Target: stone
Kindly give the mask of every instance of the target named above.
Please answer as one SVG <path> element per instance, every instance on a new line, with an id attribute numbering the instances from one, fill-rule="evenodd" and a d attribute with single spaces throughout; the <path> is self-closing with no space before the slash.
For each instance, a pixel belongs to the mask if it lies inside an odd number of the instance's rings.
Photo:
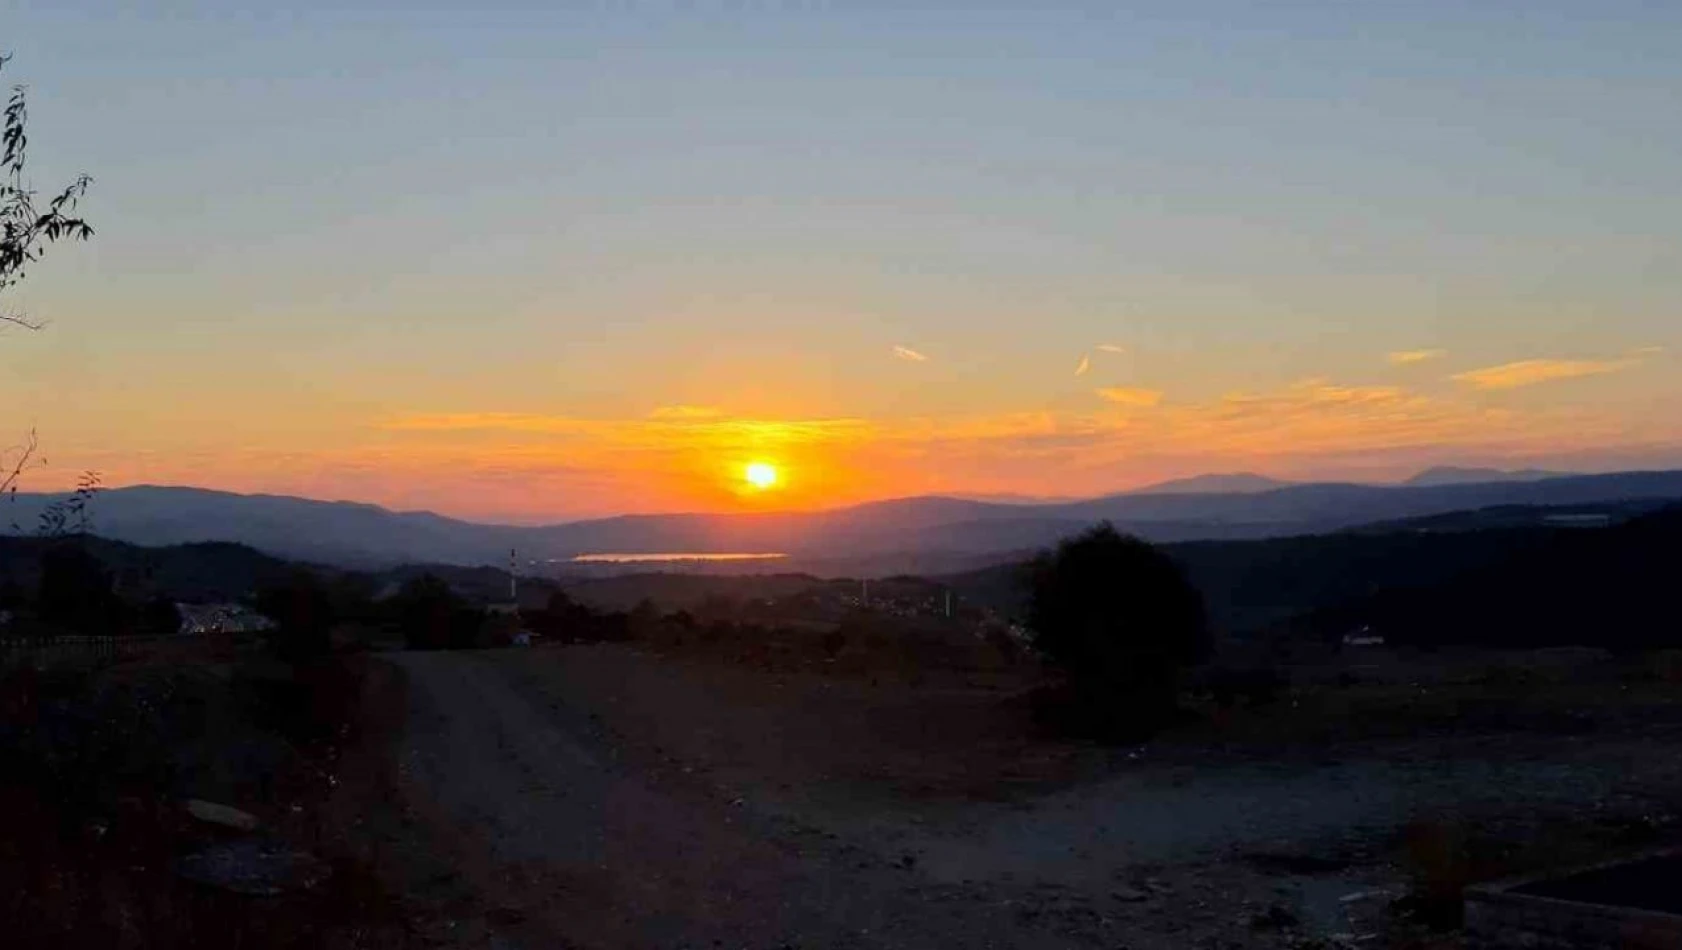
<path id="1" fill-rule="evenodd" d="M 258 818 L 245 811 L 222 804 L 196 799 L 186 801 L 186 809 L 195 819 L 245 832 L 255 831 L 261 824 Z"/>

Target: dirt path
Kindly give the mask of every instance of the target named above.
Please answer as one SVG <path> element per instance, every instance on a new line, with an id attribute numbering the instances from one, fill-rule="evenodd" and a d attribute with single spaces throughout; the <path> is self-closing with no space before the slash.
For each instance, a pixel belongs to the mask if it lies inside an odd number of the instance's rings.
<path id="1" fill-rule="evenodd" d="M 419 652 L 395 658 L 410 677 L 411 726 L 402 759 L 409 783 L 486 848 L 470 860 L 486 887 L 501 888 L 512 911 L 503 938 L 517 946 L 712 947 L 1021 947 L 1066 945 L 1054 935 L 1023 932 L 1004 907 L 985 913 L 956 913 L 914 872 L 816 835 L 774 833 L 744 807 L 717 799 L 697 783 L 640 774 L 618 762 L 613 746 L 584 712 L 539 700 L 522 689 L 501 657 Z"/>
<path id="2" fill-rule="evenodd" d="M 422 813 L 458 836 L 454 868 L 497 907 L 491 928 L 498 945 L 524 947 L 1301 947 L 1312 936 L 1356 929 L 1345 894 L 1402 884 L 1400 832 L 1411 822 L 1458 817 L 1642 815 L 1682 784 L 1669 741 L 1560 740 L 1529 756 L 1507 742 L 1449 750 L 1428 743 L 1396 744 L 1355 759 L 1284 764 L 1232 756 L 1214 761 L 1151 751 L 1104 767 L 1102 776 L 992 802 L 949 791 L 989 784 L 986 774 L 941 782 L 941 773 L 1004 767 L 964 745 L 919 746 L 879 723 L 903 708 L 872 693 L 765 680 L 739 671 L 696 668 L 620 648 L 401 654 L 393 657 L 409 677 L 409 725 L 401 756 L 406 789 Z M 893 780 L 920 758 L 919 784 L 942 794 L 913 794 Z M 1296 924 L 1271 927 L 1281 907 Z"/>

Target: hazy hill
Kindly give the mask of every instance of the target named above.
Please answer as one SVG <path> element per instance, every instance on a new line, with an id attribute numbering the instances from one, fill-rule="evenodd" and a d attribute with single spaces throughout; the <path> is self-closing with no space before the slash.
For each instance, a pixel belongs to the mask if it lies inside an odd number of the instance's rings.
<path id="1" fill-rule="evenodd" d="M 476 524 L 422 512 L 395 512 L 371 505 L 179 488 L 137 487 L 105 491 L 92 505 L 93 530 L 105 537 L 151 545 L 220 540 L 244 543 L 280 557 L 366 567 L 413 563 L 502 566 L 514 548 L 523 560 L 564 560 L 585 552 L 780 552 L 792 555 L 783 568 L 835 574 L 873 574 L 878 561 L 923 571 L 1041 546 L 1103 519 L 1153 540 L 1238 539 L 1321 533 L 1367 524 L 1504 505 L 1550 506 L 1599 504 L 1645 499 L 1682 499 L 1682 470 L 1424 486 L 1302 484 L 1248 492 L 1132 492 L 1073 502 L 1027 505 L 933 497 L 890 500 L 828 511 L 796 513 L 633 515 L 535 527 Z M 19 495 L 4 522 L 32 526 L 41 508 L 62 495 Z"/>
<path id="2" fill-rule="evenodd" d="M 1570 477 L 1570 473 L 1556 472 L 1536 469 L 1508 470 L 1489 468 L 1474 468 L 1447 466 L 1439 466 L 1423 470 L 1405 481 L 1403 485 L 1419 487 L 1460 484 L 1536 481 L 1541 479 Z"/>
<path id="3" fill-rule="evenodd" d="M 1208 474 L 1167 481 L 1136 490 L 1130 494 L 1203 494 L 1218 493 L 1245 494 L 1266 491 L 1284 487 L 1292 483 L 1248 472 L 1224 474 Z"/>

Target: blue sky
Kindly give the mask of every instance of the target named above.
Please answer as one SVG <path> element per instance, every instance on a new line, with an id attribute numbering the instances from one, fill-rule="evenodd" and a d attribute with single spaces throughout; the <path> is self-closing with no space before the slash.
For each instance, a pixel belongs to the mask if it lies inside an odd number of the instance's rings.
<path id="1" fill-rule="evenodd" d="M 11 80 L 30 84 L 35 175 L 46 185 L 83 169 L 97 178 L 85 210 L 100 232 L 89 246 L 59 250 L 10 303 L 52 323 L 46 332 L 0 340 L 0 399 L 54 448 L 48 481 L 94 466 L 114 482 L 179 481 L 352 497 L 522 520 L 615 510 L 822 504 L 916 491 L 1089 492 L 1208 469 L 1252 468 L 1287 476 L 1388 477 L 1437 460 L 1595 467 L 1682 463 L 1676 415 L 1682 298 L 1682 126 L 1668 120 L 1682 97 L 1682 7 L 1654 4 L 1162 4 L 1158 5 L 606 4 L 557 9 L 294 5 L 285 13 L 234 5 L 11 4 L 0 15 Z M 787 468 L 781 495 L 744 500 L 731 474 L 759 453 Z M 774 425 L 854 425 L 849 436 L 796 444 Z M 1255 433 L 1249 411 L 1295 421 Z M 675 426 L 671 406 L 706 410 Z"/>

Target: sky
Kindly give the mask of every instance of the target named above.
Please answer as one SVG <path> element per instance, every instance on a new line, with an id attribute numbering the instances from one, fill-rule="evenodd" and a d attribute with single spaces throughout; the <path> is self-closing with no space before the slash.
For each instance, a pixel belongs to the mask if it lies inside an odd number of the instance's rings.
<path id="1" fill-rule="evenodd" d="M 818 508 L 920 493 L 1077 497 L 1205 472 L 1253 471 L 1281 478 L 1394 479 L 1435 463 L 1601 470 L 1682 466 L 1682 123 L 1682 5 L 1640 2 L 1001 4 L 733 2 L 550 4 L 128 4 L 0 0 L 0 47 L 15 54 L 0 80 L 29 85 L 32 179 L 44 191 L 83 171 L 95 179 L 82 210 L 98 233 L 87 245 L 60 246 L 1 304 L 48 326 L 0 334 L 0 425 L 38 432 L 46 464 L 27 471 L 24 489 L 60 488 L 91 468 L 108 484 L 180 484 L 366 501 L 490 520 L 530 522 L 628 512 Z M 770 489 L 743 478 L 753 461 L 777 468 Z"/>

